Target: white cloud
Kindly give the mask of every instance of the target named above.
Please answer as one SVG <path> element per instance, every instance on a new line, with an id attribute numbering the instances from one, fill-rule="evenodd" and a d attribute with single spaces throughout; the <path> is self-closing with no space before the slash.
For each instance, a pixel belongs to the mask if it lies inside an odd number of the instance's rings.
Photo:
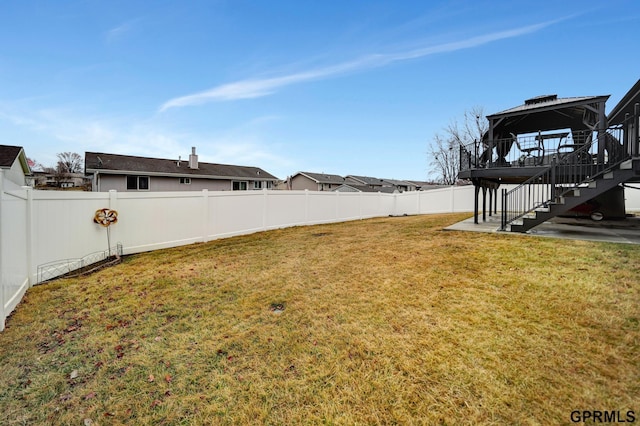
<path id="1" fill-rule="evenodd" d="M 135 28 L 135 24 L 139 22 L 143 18 L 136 18 L 123 23 L 115 27 L 108 30 L 105 35 L 106 41 L 109 43 L 115 42 L 122 38 L 125 35 L 130 32 Z"/>
<path id="2" fill-rule="evenodd" d="M 407 51 L 387 54 L 373 54 L 364 56 L 355 60 L 335 65 L 278 77 L 259 79 L 249 79 L 221 85 L 208 90 L 184 96 L 173 98 L 161 105 L 160 112 L 173 108 L 202 104 L 209 102 L 257 98 L 273 94 L 277 89 L 294 84 L 321 79 L 361 70 L 384 66 L 394 62 L 415 59 L 439 53 L 449 52 L 476 47 L 482 45 L 496 41 L 520 36 L 538 31 L 559 21 L 555 20 L 499 32 L 492 33 L 474 37 L 463 40 L 420 48 Z"/>

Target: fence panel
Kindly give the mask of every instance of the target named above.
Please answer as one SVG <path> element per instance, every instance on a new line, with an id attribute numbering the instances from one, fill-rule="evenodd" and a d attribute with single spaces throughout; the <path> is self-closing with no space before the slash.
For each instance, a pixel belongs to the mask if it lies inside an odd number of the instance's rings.
<path id="1" fill-rule="evenodd" d="M 260 231 L 264 229 L 264 200 L 262 194 L 258 191 L 253 191 L 249 192 L 238 193 L 226 192 L 214 192 L 209 197 L 209 205 L 208 216 L 212 223 L 210 238 L 212 239 L 237 235 Z"/>
<path id="2" fill-rule="evenodd" d="M 107 249 L 106 233 L 104 228 L 92 222 L 96 210 L 108 207 L 109 193 L 95 193 L 48 191 L 32 191 L 33 202 L 32 207 L 32 230 L 34 237 L 34 242 L 31 253 L 33 266 L 31 272 L 32 282 L 35 282 L 36 266 L 58 260 L 80 258 L 90 253 Z"/>
<path id="3" fill-rule="evenodd" d="M 625 187 L 625 203 L 627 211 L 640 212 L 640 184 L 626 184 Z"/>
<path id="4" fill-rule="evenodd" d="M 205 230 L 202 212 L 206 203 L 201 192 L 186 192 L 182 193 L 116 193 L 116 200 L 111 207 L 118 211 L 118 223 L 112 226 L 112 240 L 123 242 L 124 247 L 124 253 L 128 254 L 171 247 L 203 241 Z"/>
<path id="5" fill-rule="evenodd" d="M 17 305 L 29 286 L 29 273 L 27 253 L 28 247 L 27 222 L 27 197 L 25 189 L 6 192 L 1 191 L 0 196 L 2 218 L 0 220 L 0 231 L 1 241 L 0 256 L 2 256 L 0 263 L 1 285 L 0 290 L 1 294 L 0 301 L 0 331 L 4 329 L 5 319 Z"/>
<path id="6" fill-rule="evenodd" d="M 266 205 L 266 229 L 273 229 L 289 226 L 302 225 L 307 224 L 306 209 L 306 199 L 308 196 L 308 191 L 264 191 L 264 197 Z"/>

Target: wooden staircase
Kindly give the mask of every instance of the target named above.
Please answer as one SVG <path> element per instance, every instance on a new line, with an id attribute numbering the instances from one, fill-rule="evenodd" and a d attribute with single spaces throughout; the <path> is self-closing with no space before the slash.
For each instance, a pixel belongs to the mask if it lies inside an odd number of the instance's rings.
<path id="1" fill-rule="evenodd" d="M 578 206 L 591 200 L 596 197 L 637 176 L 637 171 L 640 170 L 640 159 L 634 160 L 630 159 L 621 163 L 615 167 L 606 171 L 595 178 L 584 182 L 573 187 L 567 188 L 560 186 L 555 186 L 555 193 L 558 194 L 554 199 L 536 208 L 517 219 L 508 225 L 511 232 L 519 232 L 523 233 L 544 222 L 554 217 L 561 215 Z"/>

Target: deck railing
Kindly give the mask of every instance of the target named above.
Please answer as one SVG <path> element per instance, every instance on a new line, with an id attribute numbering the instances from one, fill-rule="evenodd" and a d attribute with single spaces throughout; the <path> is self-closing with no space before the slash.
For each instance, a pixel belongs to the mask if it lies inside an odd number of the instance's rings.
<path id="1" fill-rule="evenodd" d="M 536 135 L 529 135 L 499 139 L 495 139 L 491 144 L 486 142 L 482 143 L 477 140 L 468 144 L 460 146 L 460 170 L 464 171 L 472 169 L 487 168 L 522 167 L 534 167 L 551 165 L 554 158 L 562 157 L 586 145 L 590 145 L 589 151 L 593 154 L 597 153 L 597 145 L 591 142 L 597 139 L 597 132 L 585 131 L 573 131 L 569 132 L 541 133 Z M 489 145 L 493 146 L 491 151 L 487 150 Z"/>
<path id="2" fill-rule="evenodd" d="M 583 143 L 574 150 L 565 154 L 559 151 L 552 157 L 548 166 L 512 190 L 503 192 L 501 229 L 505 230 L 507 225 L 535 210 L 541 208 L 546 208 L 549 204 L 557 202 L 569 192 L 576 188 L 585 185 L 632 156 L 620 141 L 623 136 L 623 126 L 618 126 L 601 132 L 594 132 L 584 133 Z M 605 149 L 600 149 L 600 155 L 597 148 L 603 144 Z"/>

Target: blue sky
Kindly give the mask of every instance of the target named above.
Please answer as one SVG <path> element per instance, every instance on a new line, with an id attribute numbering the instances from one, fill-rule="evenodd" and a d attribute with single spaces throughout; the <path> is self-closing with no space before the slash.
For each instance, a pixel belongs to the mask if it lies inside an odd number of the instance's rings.
<path id="1" fill-rule="evenodd" d="M 639 78 L 640 4 L 637 0 L 377 1 L 240 1 L 171 1 L 24 0 L 0 2 L 0 144 L 24 146 L 28 156 L 45 165 L 54 165 L 58 151 L 94 151 L 165 158 L 186 158 L 195 145 L 201 161 L 258 166 L 283 179 L 298 171 L 376 176 L 386 178 L 422 180 L 428 179 L 428 149 L 434 135 L 469 109 L 479 106 L 488 114 L 516 106 L 532 96 L 555 93 L 561 96 L 611 95 L 608 111 Z"/>

